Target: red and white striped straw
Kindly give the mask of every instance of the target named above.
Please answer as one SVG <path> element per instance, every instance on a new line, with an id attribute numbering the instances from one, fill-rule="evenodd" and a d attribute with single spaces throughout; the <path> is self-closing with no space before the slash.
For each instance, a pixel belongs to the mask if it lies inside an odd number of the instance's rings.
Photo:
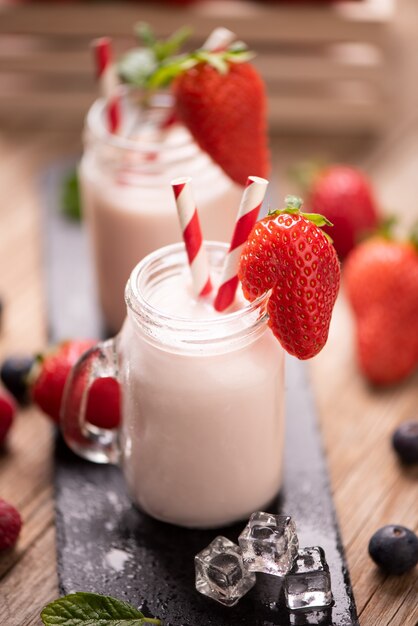
<path id="1" fill-rule="evenodd" d="M 106 103 L 106 113 L 108 130 L 112 133 L 118 133 L 121 123 L 121 103 L 118 91 L 119 84 L 113 60 L 112 42 L 109 37 L 103 37 L 93 40 L 92 45 L 95 57 L 96 74 L 100 84 L 102 95 L 105 99 Z"/>
<path id="2" fill-rule="evenodd" d="M 203 241 L 197 209 L 193 197 L 191 182 L 191 178 L 179 178 L 174 180 L 171 184 L 174 192 L 182 234 L 185 245 L 192 276 L 193 287 L 195 294 L 199 297 L 206 295 L 212 290 L 212 285 L 210 277 L 209 268 L 206 252 L 203 245 Z"/>
<path id="3" fill-rule="evenodd" d="M 222 27 L 216 27 L 211 33 L 203 44 L 201 49 L 208 50 L 214 52 L 219 52 L 227 49 L 230 44 L 236 39 L 236 34 L 226 28 Z"/>
<path id="4" fill-rule="evenodd" d="M 233 302 L 238 285 L 238 268 L 239 260 L 243 246 L 247 239 L 258 217 L 261 206 L 264 199 L 268 183 L 266 179 L 250 176 L 247 180 L 236 220 L 230 247 L 225 259 L 219 288 L 215 299 L 214 306 L 217 311 L 223 311 L 230 306 Z"/>

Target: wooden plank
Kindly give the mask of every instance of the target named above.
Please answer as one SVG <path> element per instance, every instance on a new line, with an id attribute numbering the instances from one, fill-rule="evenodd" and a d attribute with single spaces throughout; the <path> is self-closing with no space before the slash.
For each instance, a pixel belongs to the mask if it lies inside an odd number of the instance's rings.
<path id="1" fill-rule="evenodd" d="M 202 40 L 221 20 L 261 53 L 255 62 L 266 81 L 269 95 L 269 122 L 272 129 L 284 129 L 298 132 L 313 128 L 317 131 L 376 132 L 388 118 L 386 70 L 382 45 L 385 41 L 388 18 L 394 6 L 393 0 L 368 0 L 344 3 L 344 10 L 337 5 L 293 7 L 288 5 L 271 6 L 248 1 L 231 1 L 209 0 L 184 11 L 157 8 L 151 3 L 140 8 L 141 19 L 147 21 L 157 20 L 159 34 L 164 35 L 181 25 L 187 15 L 195 29 L 195 37 Z M 80 4 L 64 6 L 43 5 L 18 7 L 5 7 L 1 10 L 0 31 L 21 40 L 26 53 L 16 54 L 16 45 L 2 46 L 0 53 L 0 71 L 4 82 L 0 99 L 0 117 L 5 117 L 12 109 L 15 119 L 9 123 L 29 126 L 38 123 L 44 126 L 76 128 L 82 124 L 82 117 L 96 93 L 94 85 L 92 63 L 87 46 L 90 37 L 106 32 L 124 40 L 125 45 L 139 8 L 123 2 L 116 7 L 104 3 L 93 7 Z M 357 86 L 375 90 L 371 96 L 355 98 Z M 339 95 L 325 94 L 325 87 L 341 90 Z M 56 46 L 58 41 L 60 50 L 56 54 L 46 50 L 49 45 Z M 350 14 L 350 6 L 354 4 L 354 13 Z M 352 57 L 357 44 L 357 56 Z M 40 44 L 42 35 L 47 38 Z M 29 39 L 25 48 L 25 36 Z"/>
<path id="2" fill-rule="evenodd" d="M 347 101 L 319 96 L 300 96 L 272 95 L 269 99 L 269 124 L 272 129 L 283 129 L 301 132 L 313 127 L 317 131 L 337 131 L 343 133 L 377 131 L 383 126 L 387 118 L 387 111 L 383 105 L 379 105 L 374 101 Z M 26 100 L 19 95 L 4 95 L 0 99 L 0 118 L 7 119 L 10 125 L 13 121 L 8 117 L 10 110 L 14 111 L 14 120 L 17 125 L 24 123 L 31 124 L 45 120 L 51 127 L 74 128 L 81 128 L 84 115 L 94 98 L 93 94 L 43 93 L 31 93 L 30 108 L 28 108 Z"/>
<path id="3" fill-rule="evenodd" d="M 330 334 L 330 343 L 311 365 L 315 388 L 343 536 L 348 546 L 347 552 L 356 598 L 363 611 L 360 619 L 362 626 L 388 626 L 382 608 L 387 608 L 391 626 L 416 626 L 416 583 L 414 578 L 404 579 L 402 585 L 396 584 L 396 579 L 381 577 L 367 556 L 367 541 L 377 527 L 393 521 L 412 525 L 416 519 L 416 475 L 405 475 L 397 467 L 389 449 L 387 436 L 398 422 L 413 414 L 418 402 L 418 380 L 417 375 L 399 387 L 381 392 L 371 391 L 360 377 L 355 366 L 352 342 L 352 319 L 345 302 L 341 298 Z M 47 160 L 57 159 L 64 153 L 74 153 L 79 146 L 79 131 L 73 134 L 51 133 L 40 138 L 39 131 L 21 131 L 9 137 L 3 131 L 0 135 L 0 189 L 3 200 L 0 204 L 0 260 L 5 271 L 0 271 L 0 293 L 7 301 L 5 326 L 0 338 L 0 354 L 38 349 L 43 345 L 42 289 L 39 258 L 39 237 L 41 233 L 37 218 L 37 201 L 34 175 Z M 393 117 L 392 141 L 383 145 L 348 136 L 344 141 L 332 137 L 305 135 L 300 140 L 281 134 L 273 143 L 276 166 L 271 179 L 280 180 L 281 193 L 296 191 L 284 174 L 289 164 L 320 152 L 335 161 L 368 162 L 380 196 L 399 213 L 402 222 L 412 221 L 418 214 L 418 206 L 411 202 L 415 192 L 418 139 L 415 115 L 401 137 L 395 132 L 405 120 L 397 115 Z M 39 626 L 39 609 L 47 602 L 57 597 L 54 533 L 49 526 L 44 535 L 31 545 L 1 583 L 0 623 L 9 626 Z M 44 449 L 50 435 L 48 423 L 39 416 L 37 423 L 46 427 L 31 431 L 31 436 L 25 434 L 34 414 L 30 412 L 19 416 L 18 429 L 12 439 L 8 457 L 3 454 L 0 469 L 0 492 L 4 487 L 20 489 L 19 472 L 12 471 L 19 458 L 28 455 L 31 463 L 49 463 L 49 452 Z M 401 88 L 408 101 L 417 88 L 409 80 Z M 411 54 L 406 54 L 410 67 L 404 78 L 416 70 L 417 59 Z M 13 233 L 14 247 L 3 248 L 9 232 Z M 393 470 L 395 481 L 387 494 L 387 478 Z M 412 50 L 415 41 L 404 38 L 405 50 Z M 16 263 L 19 273 L 9 278 L 9 268 Z M 381 500 L 374 516 L 369 521 L 367 514 Z M 365 485 L 358 494 L 357 487 L 362 481 Z M 39 447 L 38 460 L 31 457 Z M 23 256 L 26 263 L 17 262 Z"/>
<path id="4" fill-rule="evenodd" d="M 303 7 L 303 20 L 300 6 L 296 8 L 288 5 L 272 6 L 246 1 L 209 0 L 184 9 L 166 7 L 162 10 L 150 4 L 137 7 L 122 2 L 115 6 L 107 4 L 60 6 L 45 5 L 8 7 L 1 8 L 0 32 L 7 33 L 73 36 L 77 34 L 92 37 L 105 33 L 114 36 L 130 34 L 134 23 L 140 20 L 155 24 L 159 34 L 165 35 L 187 22 L 194 28 L 195 35 L 204 38 L 208 32 L 222 23 L 226 27 L 239 33 L 244 40 L 259 41 L 271 40 L 284 42 L 347 41 L 381 41 L 386 31 L 387 16 L 375 11 L 365 11 L 361 18 L 353 20 L 336 5 L 313 7 L 309 5 Z M 372 1 L 368 7 L 377 5 Z M 393 5 L 390 0 L 385 0 L 389 5 Z"/>
<path id="5" fill-rule="evenodd" d="M 298 53 L 287 51 L 279 51 L 267 53 L 260 52 L 253 61 L 268 85 L 285 80 L 289 82 L 302 82 L 308 83 L 319 81 L 354 79 L 375 83 L 379 82 L 384 78 L 386 70 L 383 64 L 377 60 L 363 63 L 350 62 L 349 58 L 342 59 L 334 53 L 322 53 L 311 50 L 304 54 L 302 50 Z M 94 70 L 90 52 L 87 48 L 73 51 L 44 51 L 13 56 L 5 55 L 0 52 L 0 72 L 4 74 L 34 75 L 52 80 L 57 77 L 80 79 L 90 78 L 93 82 Z"/>
<path id="6" fill-rule="evenodd" d="M 26 552 L 22 558 L 13 569 L 0 583 L 0 594 L 1 598 L 0 611 L 0 623 L 5 626 L 40 626 L 40 612 L 45 605 L 58 597 L 58 587 L 56 574 L 55 553 L 55 533 L 53 527 L 51 525 Z"/>

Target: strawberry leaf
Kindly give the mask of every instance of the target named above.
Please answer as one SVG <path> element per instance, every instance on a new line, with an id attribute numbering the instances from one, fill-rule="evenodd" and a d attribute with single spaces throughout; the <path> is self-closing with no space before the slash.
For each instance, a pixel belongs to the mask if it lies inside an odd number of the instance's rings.
<path id="1" fill-rule="evenodd" d="M 303 217 L 319 227 L 328 226 L 333 226 L 332 222 L 331 222 L 324 216 L 320 214 L 314 213 L 309 213 L 301 212 L 301 208 L 303 204 L 303 200 L 296 196 L 290 195 L 285 196 L 285 209 L 269 211 L 268 215 L 276 215 L 287 214 L 294 215 L 299 214 Z M 331 243 L 332 243 L 331 237 L 327 236 Z"/>
<path id="2" fill-rule="evenodd" d="M 195 56 L 198 61 L 207 63 L 216 69 L 220 74 L 224 75 L 228 73 L 228 65 L 224 58 L 224 53 L 213 53 L 202 50 L 197 52 Z"/>
<path id="3" fill-rule="evenodd" d="M 415 221 L 413 225 L 409 236 L 409 240 L 411 243 L 416 249 L 418 252 L 418 221 Z"/>
<path id="4" fill-rule="evenodd" d="M 314 213 L 302 213 L 303 217 L 304 217 L 319 227 L 326 226 L 333 226 L 333 223 L 324 216 L 320 214 Z"/>
<path id="5" fill-rule="evenodd" d="M 77 592 L 61 598 L 47 605 L 40 614 L 44 626 L 143 626 L 147 624 L 162 625 L 159 619 L 145 617 L 139 610 L 127 603 L 111 597 L 92 593 Z"/>

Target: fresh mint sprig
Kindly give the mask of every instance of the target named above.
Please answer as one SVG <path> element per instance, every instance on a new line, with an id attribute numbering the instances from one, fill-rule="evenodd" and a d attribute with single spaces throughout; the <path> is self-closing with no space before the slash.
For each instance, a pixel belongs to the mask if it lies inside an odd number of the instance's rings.
<path id="1" fill-rule="evenodd" d="M 41 618 L 44 626 L 144 626 L 148 624 L 163 626 L 160 619 L 145 617 L 138 609 L 125 602 L 109 596 L 105 596 L 93 593 L 79 592 L 62 597 L 48 605 L 41 611 Z"/>
<path id="2" fill-rule="evenodd" d="M 227 49 L 215 52 L 201 48 L 191 52 L 180 54 L 180 50 L 190 34 L 190 29 L 185 27 L 175 32 L 172 36 L 165 40 L 158 40 L 153 32 L 147 24 L 141 24 L 136 28 L 138 36 L 143 41 L 143 46 L 128 51 L 118 64 L 118 73 L 123 82 L 130 85 L 148 90 L 153 90 L 168 87 L 174 78 L 178 75 L 201 63 L 207 63 L 213 67 L 222 74 L 227 74 L 229 67 L 229 63 L 239 63 L 249 61 L 254 55 L 243 42 L 235 41 Z"/>

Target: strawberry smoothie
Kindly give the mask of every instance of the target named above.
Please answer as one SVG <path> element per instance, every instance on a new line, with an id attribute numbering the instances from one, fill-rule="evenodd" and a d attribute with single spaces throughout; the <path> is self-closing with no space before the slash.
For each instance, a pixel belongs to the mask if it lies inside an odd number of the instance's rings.
<path id="1" fill-rule="evenodd" d="M 83 210 L 86 218 L 96 273 L 99 297 L 107 328 L 115 333 L 120 328 L 126 313 L 123 298 L 124 287 L 131 271 L 139 260 L 155 249 L 182 239 L 176 209 L 169 184 L 171 180 L 186 173 L 193 177 L 195 195 L 205 239 L 229 241 L 232 231 L 243 188 L 233 182 L 199 149 L 184 126 L 175 124 L 163 131 L 159 127 L 159 118 L 167 114 L 163 106 L 154 108 L 142 119 L 130 119 L 129 114 L 124 115 L 127 127 L 135 127 L 134 133 L 125 128 L 122 136 L 111 135 L 106 131 L 103 116 L 103 103 L 99 101 L 94 104 L 87 117 L 85 136 L 85 150 L 79 170 Z"/>
<path id="2" fill-rule="evenodd" d="M 247 517 L 255 510 L 263 509 L 276 495 L 280 488 L 284 426 L 283 350 L 267 327 L 264 299 L 250 305 L 239 292 L 233 305 L 224 313 L 214 312 L 213 295 L 199 301 L 194 298 L 183 246 L 177 244 L 151 254 L 132 273 L 126 292 L 128 316 L 119 339 L 118 351 L 123 357 L 122 378 L 123 397 L 122 462 L 131 498 L 140 508 L 157 519 L 189 527 L 218 527 Z M 207 244 L 214 283 L 218 280 L 226 248 L 220 244 Z"/>

